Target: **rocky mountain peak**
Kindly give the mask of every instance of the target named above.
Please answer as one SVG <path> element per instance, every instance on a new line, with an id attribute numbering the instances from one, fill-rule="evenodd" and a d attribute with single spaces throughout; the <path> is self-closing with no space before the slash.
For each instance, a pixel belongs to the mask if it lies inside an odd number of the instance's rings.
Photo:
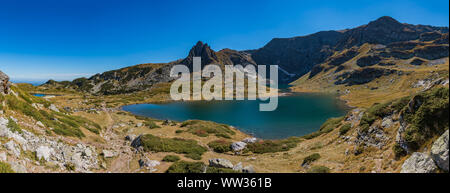
<path id="1" fill-rule="evenodd" d="M 393 18 L 388 16 L 383 16 L 374 21 L 368 23 L 370 24 L 367 25 L 382 25 L 389 26 L 400 25 L 402 24 Z"/>
<path id="2" fill-rule="evenodd" d="M 203 41 L 198 41 L 196 45 L 192 47 L 190 51 L 188 56 L 181 62 L 184 64 L 191 66 L 193 62 L 193 57 L 201 57 L 202 59 L 202 66 L 209 64 L 213 62 L 217 61 L 218 58 L 217 57 L 216 52 L 212 50 L 208 44 L 201 42 Z"/>
<path id="3" fill-rule="evenodd" d="M 1 71 L 0 72 L 0 93 L 8 94 L 9 92 L 9 88 L 10 84 L 9 79 L 10 81 L 9 76 L 8 76 L 4 73 Z"/>

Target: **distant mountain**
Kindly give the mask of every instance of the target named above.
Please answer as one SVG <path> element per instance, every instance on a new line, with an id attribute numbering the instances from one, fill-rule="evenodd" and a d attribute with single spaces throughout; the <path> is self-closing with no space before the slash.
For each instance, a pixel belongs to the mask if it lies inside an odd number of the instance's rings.
<path id="1" fill-rule="evenodd" d="M 244 51 L 239 51 L 228 49 L 224 49 L 217 52 L 211 49 L 209 45 L 200 41 L 193 46 L 186 58 L 167 63 L 153 64 L 142 64 L 117 70 L 110 71 L 95 75 L 87 79 L 83 78 L 62 84 L 54 81 L 47 82 L 44 86 L 57 86 L 72 87 L 76 89 L 97 94 L 111 94 L 128 93 L 148 89 L 159 83 L 165 83 L 175 80 L 169 77 L 169 73 L 172 66 L 178 64 L 184 64 L 192 68 L 193 57 L 202 56 L 202 66 L 209 64 L 228 65 L 240 64 L 244 65 L 279 65 L 279 83 L 289 83 L 310 72 L 310 77 L 324 69 L 319 64 L 332 60 L 337 63 L 341 60 L 349 59 L 355 56 L 356 52 L 346 52 L 347 49 L 355 49 L 367 43 L 372 44 L 389 45 L 394 43 L 415 40 L 423 42 L 433 40 L 437 43 L 448 43 L 448 27 L 437 27 L 422 25 L 403 24 L 390 17 L 385 16 L 362 26 L 356 28 L 338 31 L 324 31 L 305 36 L 289 38 L 274 38 L 266 45 L 260 49 Z M 417 55 L 429 53 L 436 49 L 442 54 L 434 57 L 449 57 L 441 50 L 447 48 L 442 48 L 428 48 L 422 53 L 418 51 Z M 389 54 L 402 55 L 402 53 L 395 51 Z"/>
<path id="2" fill-rule="evenodd" d="M 419 25 L 403 24 L 390 17 L 384 16 L 368 24 L 356 28 L 339 31 L 331 31 L 319 32 L 311 35 L 289 38 L 275 38 L 262 48 L 251 52 L 254 60 L 257 64 L 272 65 L 280 65 L 278 66 L 291 74 L 280 73 L 281 82 L 290 82 L 309 72 L 314 66 L 321 63 L 338 51 L 356 46 L 360 46 L 365 43 L 386 45 L 395 42 L 414 40 L 421 38 L 421 34 L 432 33 L 440 33 L 438 34 L 448 33 L 448 27 L 436 27 L 424 25 Z"/>

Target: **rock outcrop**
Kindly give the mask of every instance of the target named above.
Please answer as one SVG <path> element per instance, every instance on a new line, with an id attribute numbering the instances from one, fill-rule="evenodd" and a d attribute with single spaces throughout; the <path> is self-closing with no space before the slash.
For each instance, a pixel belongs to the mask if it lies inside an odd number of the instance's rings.
<path id="1" fill-rule="evenodd" d="M 437 169 L 438 169 L 433 160 L 430 156 L 424 153 L 423 153 L 416 152 L 411 155 L 411 157 L 406 160 L 402 166 L 401 173 L 433 173 L 437 171 Z"/>
<path id="2" fill-rule="evenodd" d="M 4 73 L 1 71 L 0 72 L 0 95 L 1 93 L 6 94 L 10 93 L 9 92 L 9 88 L 10 84 L 9 79 L 10 81 L 9 76 L 8 76 Z"/>
<path id="3" fill-rule="evenodd" d="M 438 167 L 447 172 L 449 172 L 449 130 L 447 130 L 444 134 L 435 141 L 431 149 L 431 156 L 433 160 L 434 160 Z"/>
<path id="4" fill-rule="evenodd" d="M 210 167 L 223 168 L 233 169 L 234 166 L 233 165 L 231 162 L 231 161 L 224 159 L 220 158 L 216 158 L 214 159 L 210 159 L 209 161 L 209 165 Z"/>

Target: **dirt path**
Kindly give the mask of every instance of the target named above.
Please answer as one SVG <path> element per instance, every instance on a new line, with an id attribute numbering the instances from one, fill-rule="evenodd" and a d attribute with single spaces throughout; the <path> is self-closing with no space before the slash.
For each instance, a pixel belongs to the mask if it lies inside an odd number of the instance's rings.
<path id="1" fill-rule="evenodd" d="M 129 143 L 130 142 L 125 141 L 123 136 L 118 135 L 112 127 L 116 124 L 111 115 L 110 112 L 106 112 L 107 119 L 108 125 L 106 130 L 103 134 L 103 138 L 107 141 L 106 149 L 111 150 L 115 153 L 115 157 L 109 159 L 114 159 L 110 163 L 110 165 L 107 170 L 108 172 L 119 173 L 128 172 L 132 172 L 130 167 L 130 163 L 133 159 L 134 152 L 132 148 Z"/>

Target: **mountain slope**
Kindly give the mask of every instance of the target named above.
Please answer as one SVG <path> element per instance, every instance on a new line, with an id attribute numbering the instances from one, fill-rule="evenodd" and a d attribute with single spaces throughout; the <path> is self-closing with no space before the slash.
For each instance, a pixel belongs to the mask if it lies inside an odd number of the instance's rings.
<path id="1" fill-rule="evenodd" d="M 428 33 L 448 33 L 448 27 L 437 27 L 422 25 L 403 24 L 390 17 L 384 16 L 368 24 L 356 28 L 339 31 L 332 31 L 320 32 L 310 35 L 300 37 L 288 38 L 275 38 L 262 48 L 252 51 L 252 57 L 257 64 L 272 65 L 277 65 L 294 75 L 284 74 L 280 73 L 281 82 L 289 83 L 309 72 L 314 66 L 323 62 L 335 53 L 356 46 L 358 47 L 366 43 L 375 44 L 381 44 L 386 45 L 395 42 L 414 40 L 419 39 L 423 33 L 424 37 Z"/>

